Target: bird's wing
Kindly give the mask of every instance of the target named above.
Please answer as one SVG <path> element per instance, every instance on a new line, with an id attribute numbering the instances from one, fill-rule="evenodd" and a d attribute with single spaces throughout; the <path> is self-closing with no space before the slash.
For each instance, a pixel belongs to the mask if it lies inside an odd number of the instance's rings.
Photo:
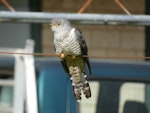
<path id="1" fill-rule="evenodd" d="M 62 59 L 61 62 L 61 64 L 67 74 L 70 76 L 68 67 L 66 61 L 66 59 Z"/>
<path id="2" fill-rule="evenodd" d="M 86 44 L 85 39 L 80 30 L 75 28 L 75 35 L 77 39 L 77 40 L 79 43 L 81 50 L 83 56 L 87 56 L 88 54 L 88 49 Z M 88 57 L 84 57 L 85 62 L 88 68 L 90 74 L 91 76 L 91 69 Z"/>

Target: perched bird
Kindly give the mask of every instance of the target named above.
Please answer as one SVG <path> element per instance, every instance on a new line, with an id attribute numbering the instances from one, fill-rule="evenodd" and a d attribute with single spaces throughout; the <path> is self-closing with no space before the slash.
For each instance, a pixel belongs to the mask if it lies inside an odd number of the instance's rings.
<path id="1" fill-rule="evenodd" d="M 72 85 L 74 94 L 75 97 L 78 102 L 81 100 L 81 96 L 82 92 L 81 91 L 84 93 L 86 98 L 90 98 L 91 96 L 91 92 L 89 84 L 87 80 L 86 69 L 87 66 L 90 74 L 91 76 L 91 70 L 89 62 L 88 57 L 83 57 L 88 55 L 88 51 L 86 43 L 84 38 L 80 30 L 76 28 L 72 27 L 71 23 L 66 19 L 62 18 L 53 18 L 51 22 L 51 28 L 54 33 L 54 45 L 56 53 L 56 54 L 60 55 L 61 59 L 61 63 L 65 71 L 69 76 L 71 81 L 72 81 Z"/>

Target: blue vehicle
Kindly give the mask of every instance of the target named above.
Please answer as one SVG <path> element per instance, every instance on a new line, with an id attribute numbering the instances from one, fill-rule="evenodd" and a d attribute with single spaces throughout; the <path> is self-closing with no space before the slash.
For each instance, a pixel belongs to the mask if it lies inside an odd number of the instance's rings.
<path id="1" fill-rule="evenodd" d="M 130 61 L 124 60 L 126 61 L 116 60 L 108 60 L 90 59 L 91 66 L 92 70 L 92 77 L 89 77 L 91 87 L 92 91 L 92 97 L 89 101 L 83 98 L 81 102 L 77 103 L 73 95 L 71 84 L 69 78 L 64 71 L 58 59 L 54 58 L 35 58 L 35 64 L 37 79 L 38 95 L 39 113 L 82 113 L 86 112 L 91 113 L 150 113 L 150 84 L 149 86 L 150 78 L 150 66 L 149 62 L 141 61 Z M 13 70 L 14 60 L 10 58 L 0 58 L 0 70 L 8 70 L 9 72 Z M 6 79 L 10 77 L 9 73 L 7 73 L 7 77 L 3 78 Z M 3 73 L 0 73 L 1 77 L 3 77 Z"/>

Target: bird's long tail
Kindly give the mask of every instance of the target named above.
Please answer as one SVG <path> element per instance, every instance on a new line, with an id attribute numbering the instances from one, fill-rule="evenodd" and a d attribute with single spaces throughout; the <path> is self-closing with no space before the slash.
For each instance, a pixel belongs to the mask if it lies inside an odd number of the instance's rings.
<path id="1" fill-rule="evenodd" d="M 70 76 L 71 74 L 70 79 L 71 79 L 73 88 L 74 94 L 75 97 L 78 102 L 81 100 L 81 95 L 83 90 L 83 92 L 86 98 L 90 98 L 91 96 L 91 92 L 89 84 L 87 80 L 87 75 L 85 75 L 85 72 L 84 74 L 78 66 L 70 66 L 69 68 Z"/>

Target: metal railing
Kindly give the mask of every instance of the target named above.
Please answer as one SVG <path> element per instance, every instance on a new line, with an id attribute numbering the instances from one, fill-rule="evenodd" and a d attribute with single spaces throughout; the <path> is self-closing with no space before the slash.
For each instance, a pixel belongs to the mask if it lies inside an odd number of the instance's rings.
<path id="1" fill-rule="evenodd" d="M 0 11 L 0 22 L 11 22 L 28 23 L 46 23 L 48 24 L 52 18 L 59 17 L 65 18 L 68 19 L 73 22 L 79 24 L 91 24 L 108 25 L 127 25 L 144 26 L 149 26 L 150 24 L 150 16 L 148 15 L 130 15 L 112 14 L 87 14 L 67 13 L 55 13 L 37 12 L 14 12 L 4 11 Z"/>

